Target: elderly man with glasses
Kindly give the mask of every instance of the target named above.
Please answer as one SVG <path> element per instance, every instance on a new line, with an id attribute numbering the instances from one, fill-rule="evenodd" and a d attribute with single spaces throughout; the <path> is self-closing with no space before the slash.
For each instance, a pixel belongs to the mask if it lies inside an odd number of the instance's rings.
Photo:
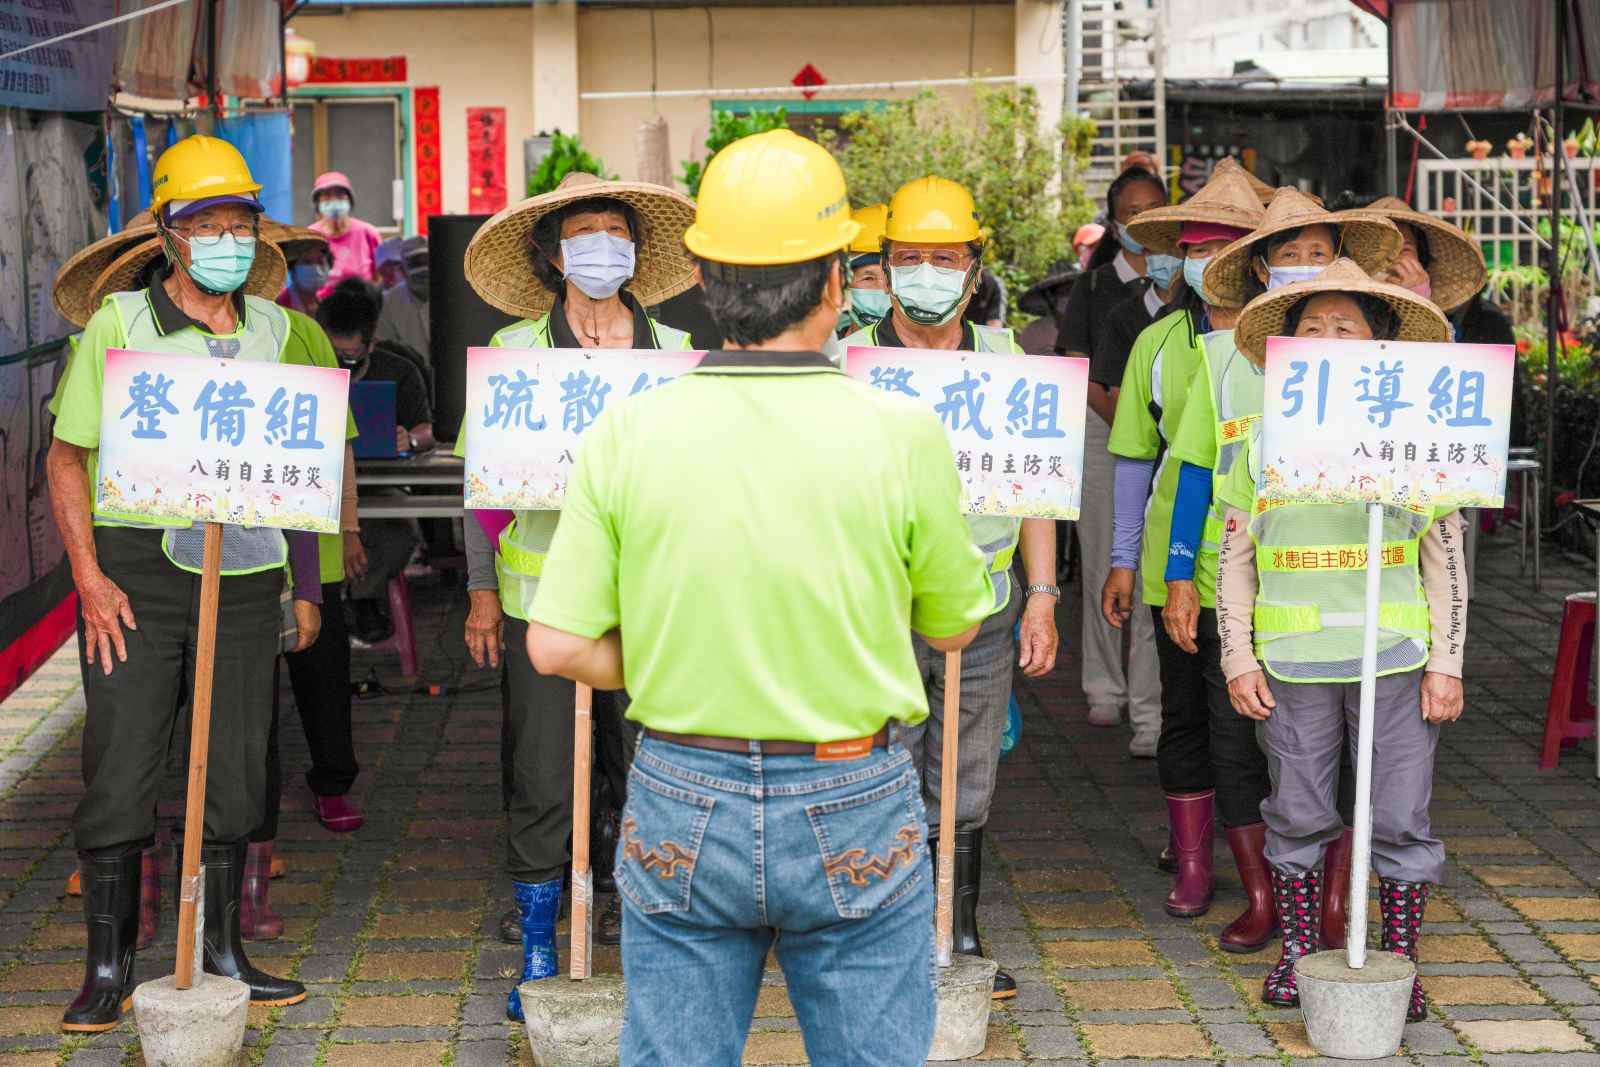
<path id="1" fill-rule="evenodd" d="M 955 842 L 939 842 L 930 826 L 930 845 L 955 848 L 955 952 L 982 955 L 976 920 L 981 874 L 982 834 L 994 792 L 1002 737 L 1010 703 L 1014 665 L 1036 679 L 1053 670 L 1058 643 L 1054 612 L 1061 593 L 1055 585 L 1056 540 L 1052 519 L 1019 520 L 1002 516 L 968 516 L 969 529 L 988 566 L 993 590 L 991 613 L 962 657 L 960 736 Z M 883 244 L 891 306 L 889 316 L 843 339 L 840 345 L 1023 354 L 1010 329 L 962 321 L 981 272 L 985 240 L 970 193 L 956 182 L 929 176 L 904 184 L 890 202 Z M 913 639 L 929 705 L 929 718 L 901 733 L 922 774 L 926 807 L 935 811 L 942 787 L 944 655 L 920 636 Z M 1017 986 L 1003 970 L 995 976 L 994 997 L 1015 997 Z M 1020 597 L 1011 570 L 1019 547 L 1028 588 Z"/>
<path id="2" fill-rule="evenodd" d="M 155 165 L 152 207 L 166 268 L 146 290 L 112 293 L 89 321 L 53 401 L 55 439 L 47 461 L 52 504 L 76 585 L 86 715 L 81 746 L 85 792 L 72 821 L 80 861 L 87 937 L 85 982 L 62 1020 L 69 1033 L 115 1029 L 132 992 L 143 849 L 155 839 L 157 794 L 178 707 L 193 685 L 204 535 L 201 525 L 136 521 L 96 512 L 93 505 L 106 351 L 115 348 L 162 355 L 216 357 L 272 363 L 284 361 L 292 327 L 288 311 L 243 290 L 257 287 L 259 190 L 240 154 L 224 141 L 197 135 L 169 147 Z M 205 971 L 244 981 L 256 1006 L 287 1005 L 306 999 L 303 985 L 259 972 L 245 955 L 239 924 L 248 835 L 262 822 L 274 662 L 281 627 L 280 594 L 290 564 L 300 650 L 317 641 L 321 590 L 315 534 L 225 524 L 213 684 L 215 715 L 204 826 L 187 826 L 188 833 L 203 833 Z"/>

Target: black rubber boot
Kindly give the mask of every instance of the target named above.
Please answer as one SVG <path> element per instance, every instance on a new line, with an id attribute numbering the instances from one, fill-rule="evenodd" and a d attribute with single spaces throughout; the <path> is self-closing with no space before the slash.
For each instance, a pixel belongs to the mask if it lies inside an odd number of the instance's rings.
<path id="1" fill-rule="evenodd" d="M 306 999 L 305 987 L 297 981 L 274 977 L 255 968 L 246 955 L 240 929 L 240 913 L 247 841 L 241 840 L 230 844 L 203 844 L 201 852 L 205 875 L 204 902 L 204 971 L 208 973 L 236 979 L 249 986 L 251 1003 L 266 1006 L 292 1005 Z"/>
<path id="2" fill-rule="evenodd" d="M 984 952 L 977 925 L 977 912 L 981 882 L 982 828 L 955 832 L 953 922 L 952 929 L 953 953 L 982 956 Z M 1001 969 L 995 976 L 992 995 L 994 999 L 1008 999 L 1016 996 L 1017 988 L 1014 979 Z"/>
<path id="3" fill-rule="evenodd" d="M 619 895 L 612 894 L 606 904 L 602 909 L 596 922 L 593 938 L 595 943 L 607 945 L 620 945 L 622 929 L 622 913 Z"/>
<path id="4" fill-rule="evenodd" d="M 63 1015 L 62 1030 L 72 1032 L 103 1032 L 115 1028 L 132 1003 L 133 969 L 138 935 L 142 850 L 137 843 L 80 853 L 82 896 L 87 934 L 85 977 L 81 990 Z"/>

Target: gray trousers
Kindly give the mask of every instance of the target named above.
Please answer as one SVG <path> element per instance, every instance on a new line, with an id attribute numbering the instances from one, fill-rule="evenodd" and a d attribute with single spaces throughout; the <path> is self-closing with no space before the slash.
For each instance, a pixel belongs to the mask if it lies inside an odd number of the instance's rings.
<path id="1" fill-rule="evenodd" d="M 1337 803 L 1341 744 L 1349 744 L 1353 766 L 1359 709 L 1360 683 L 1289 683 L 1267 676 L 1277 707 L 1260 728 L 1273 789 L 1260 808 L 1267 827 L 1265 857 L 1273 867 L 1297 875 L 1319 866 L 1324 848 L 1344 830 Z M 1445 860 L 1443 844 L 1431 831 L 1429 812 L 1438 727 L 1422 719 L 1420 704 L 1421 669 L 1376 679 L 1372 790 L 1372 867 L 1380 877 L 1415 882 L 1437 883 Z"/>
<path id="2" fill-rule="evenodd" d="M 1082 504 L 1076 527 L 1081 549 L 1082 610 L 1081 685 L 1090 707 L 1126 708 L 1135 731 L 1159 731 L 1162 711 L 1159 663 L 1152 617 L 1142 606 L 1141 582 L 1136 575 L 1133 611 L 1125 626 L 1131 637 L 1126 671 L 1123 664 L 1124 631 L 1112 627 L 1101 613 L 1101 594 L 1111 565 L 1114 458 L 1107 450 L 1110 428 L 1092 411 L 1086 416 Z"/>
<path id="3" fill-rule="evenodd" d="M 1001 743 L 1011 696 L 1016 647 L 1013 631 L 1023 600 L 1014 577 L 1008 607 L 986 619 L 972 643 L 962 652 L 961 671 L 956 826 L 962 830 L 981 828 L 986 822 L 995 788 Z M 921 776 L 923 796 L 930 823 L 930 836 L 938 835 L 938 801 L 941 794 L 944 727 L 945 655 L 915 635 L 913 641 L 929 702 L 929 717 L 916 726 L 903 728 L 900 735 Z"/>

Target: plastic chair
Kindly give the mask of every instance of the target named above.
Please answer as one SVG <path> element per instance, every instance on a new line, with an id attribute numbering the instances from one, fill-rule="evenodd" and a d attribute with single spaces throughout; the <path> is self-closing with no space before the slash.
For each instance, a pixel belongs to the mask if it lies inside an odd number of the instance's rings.
<path id="1" fill-rule="evenodd" d="M 411 603 L 407 584 L 403 574 L 392 578 L 387 586 L 389 612 L 393 627 L 393 635 L 370 646 L 373 651 L 395 652 L 399 657 L 402 677 L 415 678 L 418 674 L 418 663 Z"/>
<path id="2" fill-rule="evenodd" d="M 1539 765 L 1541 769 L 1552 769 L 1558 766 L 1561 749 L 1596 735 L 1596 709 L 1590 694 L 1590 667 L 1594 644 L 1597 612 L 1595 592 L 1581 592 L 1566 596 L 1555 667 L 1548 703 Z"/>

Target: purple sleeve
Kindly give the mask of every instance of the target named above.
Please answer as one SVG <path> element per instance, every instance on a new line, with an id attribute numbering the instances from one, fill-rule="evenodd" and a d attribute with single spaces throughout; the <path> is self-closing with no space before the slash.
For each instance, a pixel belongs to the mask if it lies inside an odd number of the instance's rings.
<path id="1" fill-rule="evenodd" d="M 498 546 L 501 532 L 513 521 L 514 512 L 508 509 L 479 509 L 472 512 L 487 539 L 490 546 Z"/>
<path id="2" fill-rule="evenodd" d="M 1150 491 L 1154 460 L 1136 460 L 1116 455 L 1113 498 L 1113 539 L 1110 562 L 1113 567 L 1138 570 L 1146 503 Z"/>
<path id="3" fill-rule="evenodd" d="M 294 599 L 320 605 L 322 601 L 319 554 L 316 534 L 298 530 L 285 530 L 284 535 L 287 542 L 292 581 Z"/>

